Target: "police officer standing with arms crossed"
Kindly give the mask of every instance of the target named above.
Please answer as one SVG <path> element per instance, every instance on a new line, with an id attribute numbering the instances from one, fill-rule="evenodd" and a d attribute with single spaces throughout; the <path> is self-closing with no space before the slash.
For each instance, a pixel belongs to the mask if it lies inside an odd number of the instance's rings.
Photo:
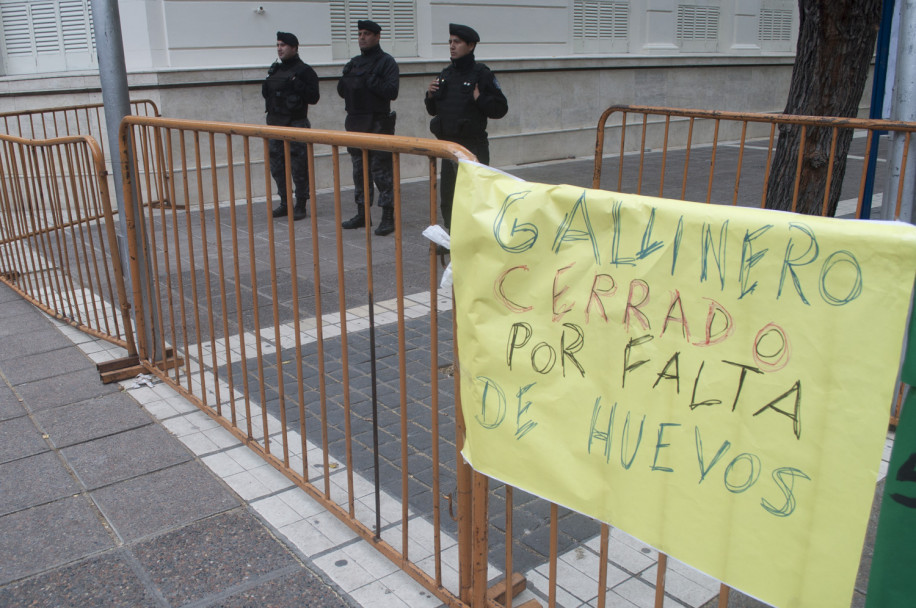
<path id="1" fill-rule="evenodd" d="M 317 75 L 313 69 L 298 57 L 298 38 L 293 33 L 277 32 L 277 49 L 278 61 L 272 64 L 262 85 L 262 95 L 265 99 L 267 125 L 309 128 L 310 123 L 307 117 L 309 105 L 317 103 L 319 99 L 319 83 Z M 307 144 L 299 142 L 290 142 L 290 169 L 295 190 L 294 220 L 306 218 L 309 195 L 309 184 Z M 271 174 L 276 183 L 281 203 L 273 212 L 273 217 L 284 217 L 288 215 L 286 180 L 286 172 L 283 141 L 270 139 L 269 144 L 269 161 Z"/>
<path id="2" fill-rule="evenodd" d="M 501 119 L 508 111 L 508 104 L 496 78 L 487 66 L 475 60 L 474 51 L 480 39 L 476 31 L 465 25 L 449 24 L 449 46 L 451 62 L 429 86 L 425 98 L 426 111 L 433 117 L 430 123 L 430 130 L 439 139 L 458 143 L 474 154 L 482 164 L 489 164 L 489 146 L 486 129 L 488 118 Z M 452 208 L 457 170 L 457 163 L 443 159 L 440 174 L 440 205 L 446 229 L 450 229 Z"/>
<path id="3" fill-rule="evenodd" d="M 397 98 L 399 89 L 399 68 L 393 57 L 382 50 L 379 44 L 381 28 L 376 22 L 361 19 L 358 23 L 358 43 L 361 55 L 353 57 L 345 66 L 337 88 L 339 95 L 344 98 L 347 115 L 345 125 L 347 131 L 384 134 L 394 134 L 395 114 L 391 110 L 391 102 Z M 373 181 L 379 192 L 378 206 L 382 208 L 382 219 L 375 231 L 375 235 L 387 235 L 395 230 L 394 219 L 393 174 L 392 153 L 369 150 L 370 180 L 368 196 L 371 207 L 373 196 Z M 362 149 L 350 148 L 357 214 L 341 224 L 344 229 L 363 228 L 366 224 L 364 201 L 364 187 Z"/>

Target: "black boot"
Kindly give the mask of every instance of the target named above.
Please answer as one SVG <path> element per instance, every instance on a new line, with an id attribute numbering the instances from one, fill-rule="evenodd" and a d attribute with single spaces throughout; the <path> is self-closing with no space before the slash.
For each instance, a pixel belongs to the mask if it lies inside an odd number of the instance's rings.
<path id="1" fill-rule="evenodd" d="M 365 212 L 363 206 L 358 206 L 357 214 L 348 220 L 343 221 L 341 225 L 344 229 L 356 229 L 365 227 L 366 221 Z"/>
<path id="2" fill-rule="evenodd" d="M 285 201 L 281 201 L 279 206 L 273 210 L 272 215 L 275 218 L 286 217 L 288 212 L 287 205 Z"/>
<path id="3" fill-rule="evenodd" d="M 394 232 L 395 228 L 394 219 L 394 211 L 393 207 L 384 207 L 382 210 L 383 215 L 379 225 L 375 231 L 375 235 L 384 236 Z"/>
<path id="4" fill-rule="evenodd" d="M 308 207 L 308 198 L 303 200 L 299 200 L 297 201 L 293 211 L 293 216 L 294 222 L 305 218 L 308 216 L 307 205 Z"/>

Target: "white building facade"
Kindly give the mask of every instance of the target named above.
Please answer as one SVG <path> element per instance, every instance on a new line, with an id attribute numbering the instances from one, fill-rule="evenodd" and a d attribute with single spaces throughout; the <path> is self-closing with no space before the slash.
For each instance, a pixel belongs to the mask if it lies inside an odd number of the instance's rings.
<path id="1" fill-rule="evenodd" d="M 309 112 L 314 128 L 342 129 L 344 105 L 334 89 L 343 64 L 356 52 L 356 20 L 369 17 L 382 25 L 382 46 L 399 61 L 402 73 L 400 98 L 396 102 L 399 135 L 429 136 L 422 100 L 427 84 L 448 62 L 448 22 L 460 22 L 474 27 L 482 37 L 476 55 L 496 72 L 511 106 L 508 117 L 490 124 L 494 163 L 499 165 L 589 155 L 593 148 L 595 123 L 606 106 L 621 103 L 749 111 L 780 111 L 784 106 L 793 64 L 798 18 L 795 0 L 496 0 L 489 3 L 465 0 L 120 0 L 119 7 L 131 98 L 152 98 L 165 116 L 239 122 L 264 123 L 260 84 L 275 56 L 275 31 L 292 31 L 300 39 L 300 56 L 315 68 L 321 79 L 322 100 Z M 0 112 L 98 102 L 100 98 L 90 0 L 0 0 Z"/>

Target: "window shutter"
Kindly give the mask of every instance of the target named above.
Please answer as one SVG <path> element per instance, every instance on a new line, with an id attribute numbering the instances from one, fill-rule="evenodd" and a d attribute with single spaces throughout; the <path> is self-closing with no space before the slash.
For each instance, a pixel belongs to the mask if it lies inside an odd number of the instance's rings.
<path id="1" fill-rule="evenodd" d="M 370 19 L 378 23 L 382 29 L 382 45 L 385 50 L 395 56 L 417 56 L 416 25 L 416 9 L 415 0 L 331 0 L 330 4 L 332 49 L 333 57 L 341 59 L 355 55 L 359 52 L 356 37 L 356 22 L 361 19 Z"/>
<path id="2" fill-rule="evenodd" d="M 94 34 L 89 0 L 0 0 L 0 25 L 3 29 L 4 44 L 2 49 L 8 74 L 43 72 L 94 67 L 96 63 Z"/>
<path id="3" fill-rule="evenodd" d="M 620 0 L 575 0 L 573 8 L 573 38 L 576 52 L 607 52 L 611 51 L 626 52 L 629 33 L 629 2 Z"/>
<path id="4" fill-rule="evenodd" d="M 691 51 L 712 52 L 717 50 L 719 31 L 719 22 L 720 8 L 716 6 L 706 6 L 682 4 L 678 6 L 676 22 L 676 37 L 683 50 Z"/>

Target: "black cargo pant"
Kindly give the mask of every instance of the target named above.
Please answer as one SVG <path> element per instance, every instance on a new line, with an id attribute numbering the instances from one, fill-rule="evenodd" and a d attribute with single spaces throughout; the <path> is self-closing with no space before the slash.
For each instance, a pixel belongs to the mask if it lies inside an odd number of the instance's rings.
<path id="1" fill-rule="evenodd" d="M 309 182 L 307 144 L 299 142 L 290 142 L 290 171 L 294 188 L 295 201 L 302 204 L 309 199 Z M 280 140 L 269 140 L 269 161 L 271 175 L 275 181 L 282 206 L 287 204 L 286 168 L 284 150 L 284 142 Z M 293 121 L 290 126 L 305 128 L 310 126 L 308 119 Z"/>
<path id="2" fill-rule="evenodd" d="M 368 153 L 370 179 L 368 197 L 370 207 L 374 200 L 374 192 L 373 183 L 379 192 L 378 206 L 384 208 L 392 208 L 394 199 L 393 186 L 393 158 L 391 153 L 371 150 Z M 386 115 L 366 116 L 356 116 L 350 115 L 347 119 L 347 130 L 372 133 L 387 134 L 394 134 L 394 124 Z M 356 148 L 347 148 L 352 160 L 353 178 L 355 190 L 355 201 L 359 209 L 363 209 L 365 200 L 364 181 L 363 150 Z"/>

